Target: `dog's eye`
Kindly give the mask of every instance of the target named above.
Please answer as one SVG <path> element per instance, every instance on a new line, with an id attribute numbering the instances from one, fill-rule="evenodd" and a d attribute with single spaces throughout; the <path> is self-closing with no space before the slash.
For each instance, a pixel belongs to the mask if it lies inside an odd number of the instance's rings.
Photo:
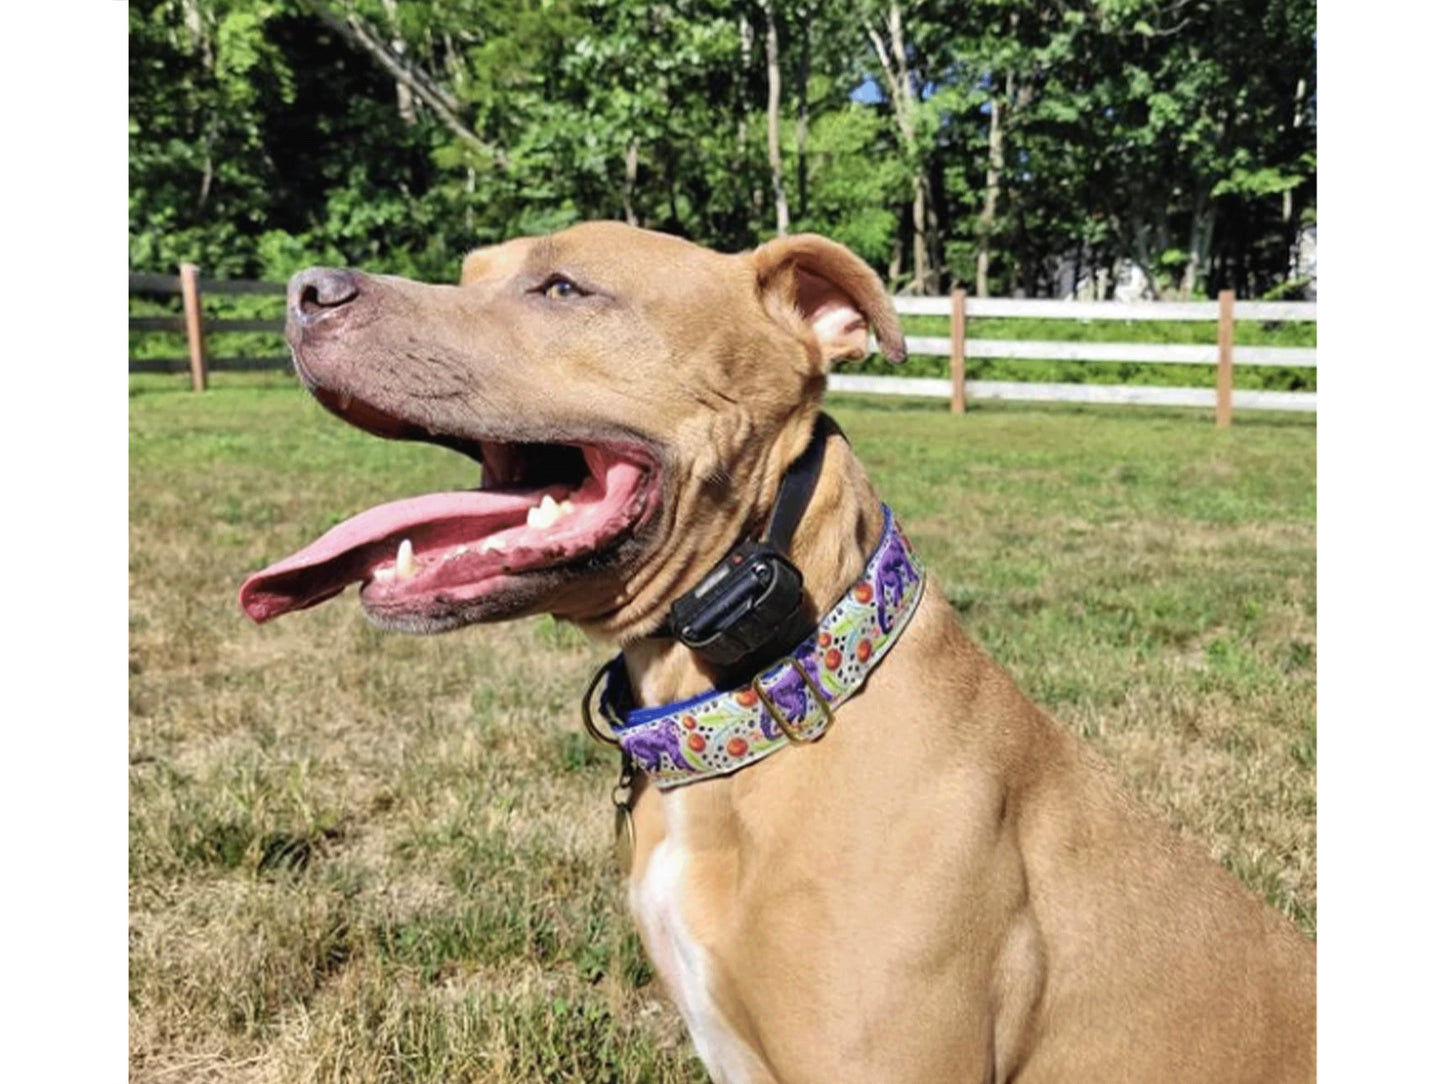
<path id="1" fill-rule="evenodd" d="M 586 296 L 586 292 L 574 282 L 564 276 L 556 275 L 546 281 L 540 289 L 542 296 L 549 300 L 564 300 Z"/>

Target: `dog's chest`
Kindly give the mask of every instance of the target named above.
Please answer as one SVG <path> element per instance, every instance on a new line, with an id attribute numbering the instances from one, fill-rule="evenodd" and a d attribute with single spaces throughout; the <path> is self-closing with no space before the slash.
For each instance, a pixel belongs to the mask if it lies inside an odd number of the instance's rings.
<path id="1" fill-rule="evenodd" d="M 687 928 L 682 909 L 688 860 L 684 843 L 670 834 L 649 855 L 644 876 L 631 885 L 631 904 L 647 951 L 682 1014 L 697 1053 L 715 1084 L 746 1084 L 759 1078 L 757 1057 L 723 1020 L 709 986 L 711 968 L 707 952 Z"/>

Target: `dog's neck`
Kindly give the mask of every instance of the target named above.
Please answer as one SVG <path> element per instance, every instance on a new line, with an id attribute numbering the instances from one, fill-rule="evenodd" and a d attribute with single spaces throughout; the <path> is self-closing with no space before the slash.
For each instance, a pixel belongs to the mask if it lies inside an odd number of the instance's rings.
<path id="1" fill-rule="evenodd" d="M 788 556 L 803 574 L 805 607 L 814 621 L 831 608 L 839 597 L 857 580 L 883 529 L 882 508 L 859 462 L 841 433 L 829 438 L 823 466 L 814 494 L 797 530 Z M 639 706 L 654 706 L 692 697 L 713 688 L 718 674 L 684 645 L 673 639 L 647 638 L 626 645 L 623 653 L 634 699 Z"/>

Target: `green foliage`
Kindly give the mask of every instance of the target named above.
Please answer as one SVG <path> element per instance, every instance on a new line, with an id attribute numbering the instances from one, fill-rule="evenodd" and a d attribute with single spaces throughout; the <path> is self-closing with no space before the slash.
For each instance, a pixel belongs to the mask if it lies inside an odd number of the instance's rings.
<path id="1" fill-rule="evenodd" d="M 211 276 L 281 278 L 317 259 L 431 278 L 452 278 L 467 248 L 590 218 L 624 218 L 729 251 L 755 245 L 776 230 L 769 163 L 764 7 L 753 0 L 528 0 L 138 0 L 130 6 L 130 266 L 167 272 L 190 260 Z M 914 183 L 928 190 L 927 249 L 943 271 L 937 286 L 973 281 L 980 244 L 989 245 L 991 292 L 1051 295 L 1066 265 L 1104 270 L 1127 258 L 1145 269 L 1158 293 L 1211 294 L 1225 285 L 1256 297 L 1291 279 L 1291 246 L 1315 216 L 1315 8 L 1305 0 L 1060 0 L 1047 4 L 873 0 L 845 8 L 805 0 L 773 7 L 779 44 L 781 183 L 795 230 L 818 230 L 854 248 L 876 267 L 911 277 Z M 1000 116 L 1003 153 L 992 222 L 984 220 L 990 117 Z M 876 45 L 889 55 L 888 13 L 897 7 L 906 68 L 885 73 Z M 416 76 L 406 87 L 379 58 L 381 49 Z M 893 74 L 909 86 L 913 106 L 890 101 Z"/>
<path id="2" fill-rule="evenodd" d="M 906 175 L 900 164 L 886 156 L 885 124 L 877 114 L 861 105 L 851 104 L 819 118 L 808 137 L 809 214 L 797 222 L 797 229 L 822 233 L 845 245 L 876 266 L 887 263 L 897 232 L 896 216 L 890 206 L 906 196 Z"/>

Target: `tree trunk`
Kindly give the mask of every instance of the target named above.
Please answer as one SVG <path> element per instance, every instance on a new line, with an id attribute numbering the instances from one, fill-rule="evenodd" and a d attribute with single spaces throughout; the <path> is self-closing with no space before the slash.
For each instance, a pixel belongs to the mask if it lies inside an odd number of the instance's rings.
<path id="1" fill-rule="evenodd" d="M 1295 93 L 1292 120 L 1292 129 L 1296 131 L 1303 126 L 1304 116 L 1304 105 L 1307 87 L 1305 79 L 1301 78 L 1297 82 Z M 1287 227 L 1293 223 L 1293 188 L 1285 190 L 1283 194 L 1282 217 Z"/>
<path id="2" fill-rule="evenodd" d="M 1003 123 L 1004 99 L 996 95 L 991 101 L 984 205 L 978 222 L 978 246 L 975 277 L 975 297 L 988 298 L 988 279 L 991 256 L 991 241 L 995 226 L 1003 163 Z"/>
<path id="3" fill-rule="evenodd" d="M 625 220 L 628 225 L 636 227 L 639 223 L 636 215 L 633 200 L 638 170 L 639 140 L 633 136 L 628 143 L 625 154 L 625 173 L 623 191 L 623 203 Z"/>
<path id="4" fill-rule="evenodd" d="M 215 67 L 215 57 L 209 32 L 204 15 L 197 0 L 183 0 L 182 7 L 183 22 L 190 38 L 192 46 L 199 54 L 203 68 L 209 77 L 214 77 Z M 202 175 L 197 196 L 197 210 L 203 209 L 208 201 L 214 178 L 214 160 L 212 149 L 219 131 L 219 117 L 213 112 L 207 122 L 203 145 Z"/>
<path id="5" fill-rule="evenodd" d="M 505 153 L 481 140 L 459 116 L 460 105 L 442 88 L 436 85 L 425 73 L 405 59 L 397 57 L 370 27 L 354 14 L 342 16 L 318 0 L 302 0 L 303 4 L 334 30 L 369 56 L 398 82 L 405 83 L 417 98 L 430 109 L 449 130 L 474 151 L 503 166 L 507 163 Z"/>
<path id="6" fill-rule="evenodd" d="M 1145 280 L 1145 299 L 1158 300 L 1164 296 L 1154 270 L 1154 259 L 1162 250 L 1151 238 L 1152 231 L 1146 226 L 1141 224 L 1136 227 L 1133 249 L 1135 261 Z M 1159 229 L 1159 234 L 1167 239 L 1167 224 Z"/>
<path id="7" fill-rule="evenodd" d="M 925 199 L 925 218 L 928 268 L 925 284 L 927 292 L 932 295 L 938 295 L 942 293 L 941 275 L 944 264 L 940 225 L 938 215 L 939 202 L 933 195 L 933 185 L 931 177 L 925 170 L 923 174 Z"/>
<path id="8" fill-rule="evenodd" d="M 203 13 L 197 0 L 182 0 L 182 17 L 193 47 L 200 52 L 203 66 L 208 73 L 214 71 L 214 57 L 211 47 L 210 35 L 207 30 Z"/>
<path id="9" fill-rule="evenodd" d="M 806 218 L 808 211 L 807 195 L 808 191 L 807 150 L 809 117 L 808 108 L 808 87 L 811 65 L 810 24 L 813 13 L 812 5 L 805 5 L 800 11 L 800 54 L 796 85 L 797 110 L 796 117 L 796 164 L 798 213 L 801 218 Z"/>
<path id="10" fill-rule="evenodd" d="M 468 164 L 466 172 L 466 190 L 468 197 L 465 202 L 464 219 L 466 234 L 470 236 L 475 232 L 475 216 L 474 212 L 477 177 L 476 169 Z"/>
<path id="11" fill-rule="evenodd" d="M 1192 219 L 1189 257 L 1180 284 L 1181 295 L 1186 300 L 1192 298 L 1201 277 L 1207 277 L 1212 250 L 1214 228 L 1217 211 L 1214 202 L 1206 192 L 1201 192 L 1196 202 Z"/>
<path id="12" fill-rule="evenodd" d="M 764 0 L 763 7 L 765 19 L 765 46 L 767 73 L 767 131 L 768 153 L 776 216 L 776 229 L 778 237 L 787 236 L 789 229 L 789 208 L 782 175 L 782 158 L 780 140 L 780 114 L 781 76 L 778 52 L 778 38 L 773 0 Z"/>
<path id="13" fill-rule="evenodd" d="M 1297 273 L 1300 261 L 1301 240 L 1292 187 L 1284 192 L 1282 198 L 1282 221 L 1288 247 L 1288 262 L 1287 275 L 1293 278 Z M 1297 130 L 1302 127 L 1304 120 L 1304 104 L 1306 92 L 1306 81 L 1302 78 L 1297 81 L 1291 129 Z"/>
<path id="14" fill-rule="evenodd" d="M 927 292 L 936 286 L 936 274 L 931 264 L 929 253 L 936 245 L 930 244 L 930 226 L 928 180 L 917 138 L 916 103 L 908 67 L 900 5 L 894 0 L 889 5 L 887 17 L 888 44 L 873 26 L 865 24 L 865 30 L 873 46 L 889 89 L 906 161 L 911 172 L 913 244 L 913 293 Z"/>
<path id="15" fill-rule="evenodd" d="M 740 49 L 741 57 L 737 112 L 738 117 L 736 170 L 739 177 L 756 177 L 749 164 L 748 142 L 749 138 L 749 125 L 748 121 L 751 105 L 748 95 L 748 84 L 751 71 L 754 30 L 745 13 L 739 16 Z M 754 185 L 749 189 L 749 203 L 750 221 L 757 221 L 762 215 L 763 193 Z"/>
<path id="16" fill-rule="evenodd" d="M 737 167 L 741 169 L 746 157 L 746 147 L 748 139 L 748 124 L 749 102 L 747 96 L 747 77 L 750 70 L 753 35 L 752 27 L 745 15 L 741 15 L 738 20 L 740 51 L 740 74 L 735 83 L 735 109 L 737 117 L 737 147 L 738 155 L 735 161 Z"/>
<path id="17" fill-rule="evenodd" d="M 398 111 L 405 124 L 414 125 L 417 120 L 416 104 L 411 89 L 405 81 L 397 79 L 395 83 Z M 401 36 L 398 26 L 396 0 L 382 0 L 382 5 L 393 33 L 390 44 L 393 53 L 399 58 L 404 59 L 406 48 L 406 42 Z"/>
<path id="18" fill-rule="evenodd" d="M 913 280 L 910 287 L 911 292 L 917 294 L 926 294 L 925 279 L 927 272 L 926 196 L 921 179 L 915 176 L 913 183 L 913 199 L 911 204 Z"/>

